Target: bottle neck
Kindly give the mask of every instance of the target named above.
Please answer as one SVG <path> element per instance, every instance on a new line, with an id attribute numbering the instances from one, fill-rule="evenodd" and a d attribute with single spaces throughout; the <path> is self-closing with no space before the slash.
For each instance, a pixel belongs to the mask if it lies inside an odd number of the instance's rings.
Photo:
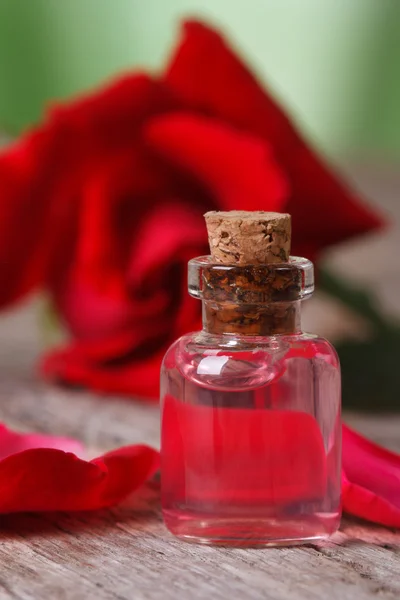
<path id="1" fill-rule="evenodd" d="M 269 336 L 299 333 L 301 328 L 300 301 L 286 302 L 274 302 L 266 304 L 249 305 L 219 304 L 212 301 L 202 301 L 203 319 L 203 328 L 206 332 L 214 334 L 236 334 L 254 336 Z"/>

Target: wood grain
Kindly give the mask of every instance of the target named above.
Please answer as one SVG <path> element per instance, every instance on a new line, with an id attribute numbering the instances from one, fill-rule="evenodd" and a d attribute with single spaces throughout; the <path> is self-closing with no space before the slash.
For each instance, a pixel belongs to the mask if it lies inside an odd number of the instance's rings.
<path id="1" fill-rule="evenodd" d="M 0 517 L 0 599 L 37 600 L 174 600 L 178 599 L 249 600 L 365 600 L 374 598 L 396 600 L 400 597 L 400 533 L 345 518 L 340 532 L 330 542 L 302 547 L 258 550 L 198 547 L 180 542 L 168 534 L 161 520 L 157 486 L 150 484 L 115 510 L 74 514 L 16 515 Z M 87 393 L 70 391 L 47 385 L 34 377 L 31 364 L 38 351 L 37 341 L 31 340 L 26 315 L 17 320 L 0 318 L 0 419 L 19 430 L 33 430 L 77 437 L 87 444 L 90 456 L 124 444 L 142 442 L 159 445 L 158 408 L 119 398 L 104 398 Z M 378 441 L 400 451 L 400 416 L 373 417 L 350 414 L 348 421 Z"/>

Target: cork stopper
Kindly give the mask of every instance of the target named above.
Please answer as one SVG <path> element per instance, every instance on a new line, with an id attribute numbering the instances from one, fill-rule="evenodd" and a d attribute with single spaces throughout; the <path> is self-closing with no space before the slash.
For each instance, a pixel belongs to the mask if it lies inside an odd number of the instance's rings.
<path id="1" fill-rule="evenodd" d="M 237 211 L 228 212 L 209 212 L 204 215 L 208 232 L 211 256 L 211 262 L 202 269 L 204 292 L 203 320 L 206 330 L 215 334 L 234 333 L 265 336 L 297 331 L 299 327 L 297 304 L 289 299 L 294 291 L 299 289 L 299 270 L 292 267 L 290 263 L 291 219 L 289 214 L 259 211 L 255 212 Z M 270 302 L 276 295 L 283 300 Z"/>
<path id="2" fill-rule="evenodd" d="M 289 261 L 291 240 L 291 218 L 289 214 L 272 212 L 256 211 L 252 212 L 244 211 L 211 211 L 204 215 L 207 228 L 211 255 L 213 260 L 218 263 L 245 265 L 255 265 L 275 263 L 284 263 Z"/>

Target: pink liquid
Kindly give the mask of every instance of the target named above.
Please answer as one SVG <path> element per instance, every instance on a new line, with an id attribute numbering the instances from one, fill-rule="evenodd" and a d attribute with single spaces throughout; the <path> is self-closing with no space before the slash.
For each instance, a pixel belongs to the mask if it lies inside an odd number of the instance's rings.
<path id="1" fill-rule="evenodd" d="M 213 389 L 209 375 L 205 385 L 187 378 L 168 360 L 162 418 L 162 500 L 165 523 L 171 532 L 186 539 L 206 543 L 252 545 L 286 544 L 327 537 L 337 529 L 340 518 L 340 443 L 339 400 L 332 397 L 332 378 L 338 376 L 337 367 L 324 359 L 319 363 L 315 352 L 293 356 L 291 351 L 280 365 L 265 375 L 267 383 L 258 387 L 240 388 L 229 386 L 229 371 L 225 372 L 226 392 L 221 385 Z M 243 352 L 239 361 L 243 364 Z"/>

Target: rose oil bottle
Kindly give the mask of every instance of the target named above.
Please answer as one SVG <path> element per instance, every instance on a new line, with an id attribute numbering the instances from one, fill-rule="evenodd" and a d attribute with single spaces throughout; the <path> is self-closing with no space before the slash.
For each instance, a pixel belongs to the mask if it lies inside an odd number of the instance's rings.
<path id="1" fill-rule="evenodd" d="M 166 525 L 173 534 L 188 541 L 210 544 L 261 546 L 293 544 L 326 538 L 337 530 L 340 522 L 341 488 L 340 368 L 336 352 L 326 340 L 301 332 L 299 304 L 313 293 L 313 264 L 305 258 L 289 257 L 290 239 L 290 216 L 276 213 L 249 212 L 207 213 L 206 218 L 212 255 L 189 261 L 189 293 L 203 302 L 203 331 L 183 336 L 170 347 L 163 361 L 161 377 L 162 425 L 162 510 Z"/>

